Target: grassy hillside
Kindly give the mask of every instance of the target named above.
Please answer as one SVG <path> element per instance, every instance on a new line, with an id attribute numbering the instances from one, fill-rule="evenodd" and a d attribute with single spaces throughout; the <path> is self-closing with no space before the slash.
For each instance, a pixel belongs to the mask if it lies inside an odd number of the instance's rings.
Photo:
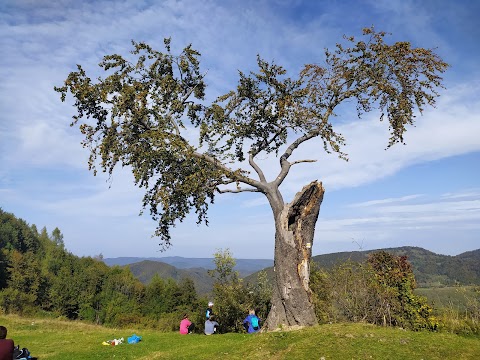
<path id="1" fill-rule="evenodd" d="M 426 297 L 430 305 L 439 310 L 449 310 L 464 313 L 468 305 L 470 299 L 476 298 L 475 297 L 474 287 L 464 286 L 466 287 L 453 287 L 431 288 L 419 288 L 415 290 L 415 293 Z"/>
<path id="2" fill-rule="evenodd" d="M 480 342 L 478 337 L 463 337 L 451 334 L 426 332 L 410 332 L 394 328 L 385 328 L 362 324 L 341 324 L 323 325 L 295 331 L 251 335 L 243 334 L 225 334 L 210 336 L 196 334 L 183 336 L 177 333 L 159 333 L 153 330 L 129 329 L 112 329 L 80 323 L 55 320 L 43 320 L 0 315 L 0 323 L 9 328 L 9 335 L 16 343 L 29 348 L 34 356 L 41 360 L 139 359 L 200 359 L 279 359 L 392 359 L 480 359 Z M 102 341 L 123 337 L 125 340 L 134 333 L 143 337 L 139 344 L 124 344 L 116 346 L 102 346 Z"/>

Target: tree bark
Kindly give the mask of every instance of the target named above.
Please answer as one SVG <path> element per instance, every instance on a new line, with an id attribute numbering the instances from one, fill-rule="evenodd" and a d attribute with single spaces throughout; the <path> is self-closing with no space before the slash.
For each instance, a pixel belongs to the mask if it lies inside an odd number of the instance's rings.
<path id="1" fill-rule="evenodd" d="M 310 262 L 312 250 L 315 226 L 325 191 L 321 183 L 314 181 L 297 193 L 291 203 L 284 205 L 281 211 L 274 212 L 276 229 L 275 242 L 274 269 L 274 284 L 272 296 L 272 307 L 265 324 L 265 330 L 274 330 L 280 327 L 307 326 L 318 324 L 311 300 L 311 292 L 309 285 Z"/>

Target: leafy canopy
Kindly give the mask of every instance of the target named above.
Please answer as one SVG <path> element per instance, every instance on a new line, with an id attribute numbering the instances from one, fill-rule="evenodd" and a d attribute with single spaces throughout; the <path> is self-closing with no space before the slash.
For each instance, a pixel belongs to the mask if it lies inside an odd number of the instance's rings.
<path id="1" fill-rule="evenodd" d="M 152 217 L 159 223 L 156 232 L 165 248 L 171 244 L 169 229 L 193 210 L 199 222 L 207 222 L 208 205 L 214 201 L 215 193 L 253 191 L 269 194 L 276 192 L 294 164 L 313 160 L 287 161 L 294 150 L 304 142 L 319 137 L 325 150 L 347 160 L 347 154 L 341 151 L 346 139 L 332 127 L 336 107 L 348 100 L 356 100 L 358 116 L 378 108 L 382 119 L 387 118 L 390 130 L 389 147 L 404 140 L 405 126 L 414 124 L 416 108 L 421 112 L 426 104 L 434 105 L 442 79 L 439 74 L 444 72 L 448 66 L 431 50 L 411 47 L 409 42 L 399 42 L 389 45 L 384 41 L 386 33 L 374 31 L 373 27 L 362 30 L 366 41 L 344 37 L 347 45 L 337 44 L 335 51 L 325 50 L 325 65 L 307 64 L 296 78 L 289 78 L 285 68 L 257 57 L 258 72 L 240 73 L 237 88 L 220 97 L 210 105 L 204 104 L 205 84 L 199 61 L 200 53 L 189 45 L 178 55 L 171 54 L 170 39 L 164 40 L 165 52 L 156 51 L 146 44 L 133 42 L 132 61 L 118 55 L 107 55 L 99 65 L 108 76 L 93 81 L 79 64 L 77 71 L 70 73 L 62 87 L 55 88 L 65 101 L 68 92 L 74 96 L 77 112 L 71 125 L 78 125 L 84 137 L 83 145 L 90 150 L 89 167 L 96 174 L 97 161 L 104 172 L 111 174 L 117 163 L 131 168 L 137 185 L 146 189 L 142 207 L 149 207 Z M 268 182 L 254 158 L 262 152 L 276 154 L 280 160 L 280 171 L 273 181 Z M 184 135 L 187 121 L 199 130 L 199 147 L 187 141 Z M 256 174 L 256 178 L 243 168 L 233 169 L 233 163 L 247 160 Z"/>

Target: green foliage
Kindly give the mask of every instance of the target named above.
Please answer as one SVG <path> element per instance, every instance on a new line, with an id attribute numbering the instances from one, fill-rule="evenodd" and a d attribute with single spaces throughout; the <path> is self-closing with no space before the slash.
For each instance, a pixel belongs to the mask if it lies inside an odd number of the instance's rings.
<path id="1" fill-rule="evenodd" d="M 316 263 L 312 262 L 310 274 L 310 285 L 312 301 L 315 311 L 319 323 L 331 323 L 336 321 L 335 314 L 332 305 L 332 283 L 330 280 L 330 274 L 326 271 L 318 267 Z"/>
<path id="2" fill-rule="evenodd" d="M 204 320 L 203 310 L 194 287 L 192 279 L 182 279 L 178 284 L 171 279 L 165 280 L 155 275 L 145 289 L 145 295 L 142 308 L 142 314 L 145 319 L 154 319 L 151 325 L 155 328 L 161 331 L 170 331 L 178 329 L 180 321 L 185 313 L 189 314 L 191 320 L 197 324 L 201 324 Z"/>
<path id="3" fill-rule="evenodd" d="M 238 272 L 233 269 L 236 263 L 230 251 L 227 249 L 223 251 L 221 250 L 214 254 L 215 269 L 210 272 L 212 276 L 215 280 L 213 288 L 213 293 L 215 306 L 214 313 L 216 316 L 216 320 L 220 325 L 221 332 L 239 332 L 242 327 L 241 323 L 246 314 L 248 314 L 247 299 L 247 294 L 243 285 L 243 280 L 239 278 Z"/>
<path id="4" fill-rule="evenodd" d="M 438 319 L 440 330 L 465 335 L 476 334 L 480 334 L 480 289 L 478 286 L 472 287 L 436 288 L 422 289 L 421 293 L 426 295 L 430 303 L 434 303 L 435 315 Z"/>
<path id="5" fill-rule="evenodd" d="M 263 270 L 258 273 L 257 282 L 253 285 L 247 285 L 247 289 L 249 305 L 248 308 L 255 310 L 258 317 L 264 321 L 267 317 L 269 313 L 271 306 L 272 286 L 268 280 L 268 276 L 267 271 Z"/>
<path id="6" fill-rule="evenodd" d="M 163 332 L 167 332 L 178 331 L 179 329 L 179 324 L 181 319 L 183 318 L 184 312 L 178 311 L 173 311 L 175 312 L 168 313 L 164 313 L 156 322 L 153 327 L 159 331 Z"/>
<path id="7" fill-rule="evenodd" d="M 332 103 L 335 105 L 347 99 L 356 100 L 358 116 L 368 112 L 378 106 L 381 111 L 381 120 L 386 116 L 390 124 L 391 137 L 389 143 L 389 147 L 398 142 L 403 142 L 403 136 L 407 125 L 413 125 L 415 117 L 414 112 L 416 108 L 422 113 L 424 105 L 435 105 L 435 98 L 438 94 L 436 88 L 441 86 L 442 79 L 439 74 L 443 73 L 449 65 L 442 60 L 433 50 L 421 48 L 413 48 L 409 42 L 397 42 L 391 45 L 387 44 L 384 39 L 387 33 L 375 31 L 373 27 L 363 29 L 364 40 L 357 41 L 353 36 L 344 38 L 351 47 L 347 47 L 342 44 L 337 44 L 335 51 L 326 50 L 326 68 L 318 65 L 307 65 L 302 75 L 307 77 L 310 96 L 315 97 L 312 101 L 318 109 L 325 111 L 333 110 Z"/>
<path id="8" fill-rule="evenodd" d="M 198 303 L 198 299 L 193 280 L 188 278 L 184 278 L 179 282 L 177 292 L 176 290 L 175 295 L 177 302 L 177 306 L 188 305 L 192 306 L 194 309 Z"/>
<path id="9" fill-rule="evenodd" d="M 29 251 L 23 254 L 16 250 L 12 250 L 9 255 L 9 264 L 7 269 L 9 274 L 7 284 L 7 288 L 0 292 L 0 306 L 4 307 L 6 311 L 22 313 L 29 312 L 38 304 L 39 292 L 42 281 L 39 264 L 33 253 Z"/>
<path id="10" fill-rule="evenodd" d="M 214 259 L 215 269 L 210 271 L 209 273 L 215 280 L 215 284 L 226 284 L 240 280 L 238 272 L 234 270 L 236 262 L 232 254 L 229 249 L 217 251 L 214 255 Z"/>
<path id="11" fill-rule="evenodd" d="M 361 263 L 348 261 L 338 265 L 330 271 L 312 269 L 312 288 L 317 315 L 320 321 L 362 321 L 380 325 L 398 326 L 415 330 L 424 329 L 435 330 L 439 324 L 432 314 L 432 309 L 427 303 L 425 298 L 414 294 L 415 278 L 410 264 L 405 257 L 398 257 L 383 251 L 370 254 L 367 262 Z"/>
<path id="12" fill-rule="evenodd" d="M 270 301 L 272 289 L 265 272 L 259 273 L 259 281 L 253 285 L 245 285 L 244 281 L 239 276 L 238 272 L 234 270 L 236 263 L 231 252 L 227 249 L 221 250 L 214 254 L 214 261 L 216 268 L 210 271 L 211 276 L 215 279 L 213 290 L 214 302 L 215 303 L 214 312 L 216 319 L 220 326 L 221 332 L 239 332 L 243 331 L 242 321 L 248 314 L 249 309 L 254 309 L 261 319 L 265 320 L 270 309 Z"/>
<path id="13" fill-rule="evenodd" d="M 418 247 L 400 247 L 396 248 L 384 249 L 395 256 L 407 256 L 409 261 L 412 265 L 416 283 L 418 287 L 440 287 L 458 285 L 480 285 L 480 268 L 478 264 L 480 261 L 480 250 L 471 251 L 466 253 L 454 256 L 440 255 Z M 367 260 L 369 254 L 379 250 L 371 250 L 367 251 L 358 251 L 319 255 L 313 257 L 312 261 L 316 263 L 323 268 L 330 269 L 340 263 L 350 260 L 361 262 Z"/>
<path id="14" fill-rule="evenodd" d="M 8 274 L 7 267 L 8 263 L 7 256 L 7 252 L 4 248 L 0 243 L 0 291 L 7 286 Z"/>
<path id="15" fill-rule="evenodd" d="M 51 238 L 54 244 L 58 247 L 62 249 L 64 249 L 64 246 L 63 235 L 59 229 L 57 228 L 55 228 L 52 233 Z"/>
<path id="16" fill-rule="evenodd" d="M 179 133 L 184 128 L 183 117 L 185 113 L 191 122 L 198 125 L 198 116 L 201 106 L 190 99 L 191 96 L 199 100 L 203 99 L 205 86 L 200 71 L 197 51 L 188 46 L 177 56 L 170 52 L 170 40 L 166 40 L 164 53 L 154 50 L 146 44 L 133 42 L 132 55 L 137 58 L 135 64 L 119 55 L 106 55 L 100 65 L 109 76 L 94 83 L 80 66 L 69 75 L 63 87 L 56 88 L 64 101 L 68 91 L 74 96 L 78 113 L 73 119 L 72 126 L 84 118 L 96 120 L 80 124 L 80 130 L 85 136 L 84 145 L 92 149 L 88 165 L 96 174 L 96 162 L 98 158 L 102 170 L 111 174 L 117 163 L 131 167 L 135 178 L 135 184 L 146 189 L 143 206 L 149 206 L 151 216 L 160 223 L 155 234 L 160 237 L 164 246 L 170 246 L 169 228 L 177 220 L 183 220 L 192 207 L 195 211 L 199 222 L 205 221 L 209 202 L 213 201 L 213 189 L 210 183 L 218 181 L 219 175 L 212 165 L 200 158 L 191 156 L 196 151 Z"/>
<path id="17" fill-rule="evenodd" d="M 149 314 L 153 319 L 158 319 L 162 313 L 167 313 L 170 307 L 169 302 L 172 301 L 168 299 L 168 294 L 166 290 L 166 285 L 164 280 L 157 275 L 155 275 L 145 289 L 145 295 L 144 300 L 145 306 L 143 310 L 145 315 Z"/>
<path id="18" fill-rule="evenodd" d="M 65 254 L 62 258 L 62 264 L 55 275 L 51 284 L 49 297 L 51 300 L 52 310 L 60 315 L 64 316 L 69 319 L 74 319 L 77 317 L 79 308 L 78 296 L 79 282 L 78 273 L 75 268 L 76 264 L 75 259 L 72 255 Z"/>
<path id="19" fill-rule="evenodd" d="M 473 296 L 469 297 L 467 295 L 467 311 L 470 315 L 472 322 L 474 322 L 480 325 L 480 287 L 474 287 L 473 292 L 474 290 L 474 292 Z"/>
<path id="20" fill-rule="evenodd" d="M 329 297 L 331 302 L 332 312 L 329 317 L 334 321 L 351 321 L 356 322 L 363 321 L 375 323 L 376 315 L 378 307 L 375 303 L 375 293 L 371 291 L 372 273 L 369 268 L 362 264 L 351 262 L 345 262 L 332 270 L 327 279 L 323 280 L 329 282 L 330 295 L 323 294 L 323 297 Z"/>
<path id="21" fill-rule="evenodd" d="M 151 326 L 163 331 L 170 331 L 177 326 L 185 311 L 194 314 L 200 313 L 199 302 L 192 279 L 183 279 L 178 283 L 173 280 L 163 280 L 157 277 L 146 287 L 126 268 L 115 267 L 111 269 L 101 261 L 89 257 L 79 258 L 65 251 L 62 232 L 57 228 L 49 235 L 45 227 L 39 233 L 23 221 L 16 219 L 13 215 L 0 211 L 0 222 L 4 237 L 0 238 L 3 245 L 2 254 L 5 264 L 1 269 L 5 275 L 4 287 L 0 291 L 0 310 L 4 312 L 32 315 L 37 313 L 43 316 L 56 316 L 68 319 L 79 319 L 110 326 L 125 327 L 134 324 L 138 326 Z M 25 248 L 25 234 L 33 236 Z"/>
<path id="22" fill-rule="evenodd" d="M 0 244 L 2 249 L 6 249 L 7 251 L 16 250 L 23 253 L 29 251 L 35 252 L 38 250 L 39 246 L 36 235 L 24 220 L 18 219 L 12 214 L 4 212 L 0 207 Z"/>
<path id="23" fill-rule="evenodd" d="M 369 255 L 368 264 L 372 267 L 375 277 L 375 281 L 373 284 L 376 290 L 379 304 L 387 306 L 386 311 L 383 311 L 383 316 L 393 325 L 416 329 L 424 328 L 433 329 L 438 325 L 432 315 L 432 309 L 427 304 L 425 298 L 415 295 L 413 291 L 416 287 L 415 278 L 410 264 L 405 256 L 395 256 L 384 251 L 380 251 Z"/>

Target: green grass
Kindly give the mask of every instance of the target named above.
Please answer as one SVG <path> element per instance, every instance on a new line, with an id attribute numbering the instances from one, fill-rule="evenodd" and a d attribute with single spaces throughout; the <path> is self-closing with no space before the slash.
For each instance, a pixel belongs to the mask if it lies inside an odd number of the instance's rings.
<path id="1" fill-rule="evenodd" d="M 480 359 L 480 337 L 464 337 L 446 333 L 414 332 L 406 331 L 396 328 L 385 328 L 362 324 L 340 324 L 322 325 L 292 332 L 276 332 L 252 335 L 242 334 L 224 334 L 212 336 L 196 335 L 181 335 L 177 333 L 159 333 L 153 330 L 112 329 L 82 323 L 56 320 L 34 319 L 0 315 L 0 323 L 8 328 L 8 336 L 22 347 L 28 347 L 34 356 L 40 360 L 115 359 L 213 359 L 217 358 L 232 359 L 335 359 Z M 122 337 L 126 339 L 134 333 L 143 337 L 139 344 L 124 344 L 117 346 L 103 346 L 102 341 Z"/>
<path id="2" fill-rule="evenodd" d="M 415 293 L 426 297 L 429 304 L 433 306 L 436 309 L 442 310 L 447 308 L 450 309 L 452 308 L 460 311 L 464 311 L 467 306 L 467 298 L 473 298 L 476 296 L 473 287 L 469 286 L 464 286 L 460 287 L 453 287 L 431 288 L 419 288 L 415 289 Z"/>

